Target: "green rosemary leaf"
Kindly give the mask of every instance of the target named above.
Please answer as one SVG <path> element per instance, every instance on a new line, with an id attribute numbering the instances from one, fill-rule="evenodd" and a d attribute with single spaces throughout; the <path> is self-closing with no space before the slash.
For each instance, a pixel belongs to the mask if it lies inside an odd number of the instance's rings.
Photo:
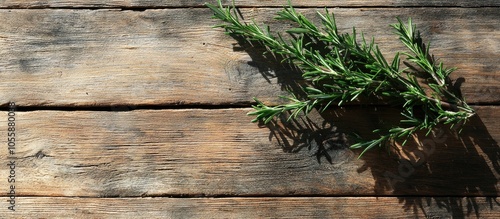
<path id="1" fill-rule="evenodd" d="M 310 33 L 310 30 L 305 28 L 292 28 L 286 31 L 286 32 L 294 34 L 297 34 Z"/>

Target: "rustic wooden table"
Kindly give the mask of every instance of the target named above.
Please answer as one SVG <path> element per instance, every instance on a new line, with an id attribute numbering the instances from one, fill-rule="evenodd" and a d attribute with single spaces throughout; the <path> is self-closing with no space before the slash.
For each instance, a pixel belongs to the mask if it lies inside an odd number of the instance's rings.
<path id="1" fill-rule="evenodd" d="M 319 7 L 332 7 L 342 31 L 349 31 L 352 25 L 376 39 L 384 53 L 391 54 L 400 49 L 389 26 L 398 16 L 404 19 L 412 17 L 426 39 L 432 41 L 432 52 L 449 66 L 459 67 L 452 77 L 459 82 L 463 94 L 478 112 L 458 136 L 444 127 L 433 135 L 421 137 L 404 149 L 399 158 L 382 150 L 373 150 L 360 159 L 356 158 L 359 151 L 348 150 L 342 134 L 356 131 L 368 134 L 380 121 L 390 120 L 396 112 L 389 106 L 347 106 L 287 123 L 275 123 L 265 127 L 252 123 L 246 113 L 251 111 L 252 97 L 256 96 L 270 104 L 281 101 L 275 96 L 286 93 L 283 88 L 292 84 L 287 69 L 263 60 L 251 50 L 212 26 L 211 12 L 198 0 L 149 1 L 144 0 L 66 1 L 0 0 L 0 102 L 3 106 L 0 130 L 2 140 L 0 178 L 1 218 L 262 218 L 267 217 L 366 218 L 446 218 L 481 217 L 500 218 L 499 182 L 500 174 L 500 74 L 500 2 L 496 0 L 421 0 L 293 1 L 300 11 L 311 14 Z M 286 1 L 237 0 L 242 16 L 268 22 Z M 12 101 L 18 108 L 8 107 Z M 269 22 L 278 29 L 280 24 Z"/>

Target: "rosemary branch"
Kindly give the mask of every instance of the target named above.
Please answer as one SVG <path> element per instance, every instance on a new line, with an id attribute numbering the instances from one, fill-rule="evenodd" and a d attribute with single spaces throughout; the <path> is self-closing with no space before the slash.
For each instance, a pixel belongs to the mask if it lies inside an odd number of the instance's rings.
<path id="1" fill-rule="evenodd" d="M 387 60 L 372 39 L 368 42 L 362 33 L 360 39 L 354 27 L 352 33 L 338 33 L 334 15 L 325 8 L 325 13 L 317 12 L 323 26 L 319 27 L 293 8 L 289 0 L 289 5 L 277 13 L 275 19 L 289 21 L 297 25 L 285 31 L 291 37 L 284 37 L 281 33 L 273 34 L 268 26 L 260 26 L 254 22 L 241 21 L 234 7 L 226 7 L 218 0 L 218 5 L 206 4 L 214 13 L 213 17 L 224 22 L 214 27 L 224 28 L 227 34 L 240 36 L 251 42 L 256 41 L 265 46 L 268 52 L 284 57 L 286 61 L 298 67 L 302 72 L 302 78 L 308 82 L 303 89 L 307 97 L 299 98 L 293 94 L 289 97 L 283 97 L 291 102 L 275 106 L 268 106 L 255 98 L 254 111 L 248 114 L 256 117 L 253 122 L 261 120 L 267 123 L 277 116 L 289 111 L 291 118 L 308 113 L 313 109 L 325 110 L 333 104 L 339 105 L 357 100 L 361 96 L 378 99 L 387 99 L 399 103 L 403 119 L 388 130 L 377 129 L 373 131 L 379 134 L 379 138 L 355 143 L 350 148 L 365 148 L 360 156 L 373 147 L 386 145 L 387 143 L 414 135 L 416 131 L 427 130 L 428 135 L 438 124 L 455 124 L 463 123 L 475 113 L 454 88 L 449 75 L 456 69 L 445 68 L 442 62 L 437 62 L 429 52 L 429 47 L 424 44 L 419 32 L 409 18 L 406 25 L 398 18 L 398 23 L 391 25 L 400 40 L 407 48 L 409 52 L 398 52 L 392 60 Z M 400 69 L 401 54 L 406 55 L 406 60 L 418 67 L 418 70 Z M 419 82 L 418 78 L 424 78 L 425 83 Z M 423 112 L 423 115 L 414 112 Z"/>

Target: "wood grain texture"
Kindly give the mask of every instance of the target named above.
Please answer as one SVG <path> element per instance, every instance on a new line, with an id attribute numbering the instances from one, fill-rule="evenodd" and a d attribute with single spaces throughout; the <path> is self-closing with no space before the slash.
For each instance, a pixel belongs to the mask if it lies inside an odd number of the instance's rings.
<path id="1" fill-rule="evenodd" d="M 16 160 L 17 170 L 16 187 L 19 196 L 135 197 L 146 196 L 298 196 L 407 195 L 455 196 L 474 195 L 495 196 L 499 194 L 499 154 L 500 129 L 496 123 L 500 118 L 499 107 L 478 107 L 478 115 L 463 130 L 459 137 L 443 128 L 434 136 L 421 137 L 422 147 L 410 142 L 402 152 L 421 156 L 409 161 L 401 160 L 394 154 L 388 155 L 386 151 L 376 149 L 356 160 L 358 152 L 347 149 L 349 137 L 344 141 L 342 135 L 356 131 L 364 137 L 382 121 L 390 122 L 394 114 L 390 108 L 366 108 L 352 107 L 331 111 L 325 114 L 313 114 L 306 120 L 260 127 L 249 122 L 250 118 L 244 114 L 250 109 L 196 110 L 137 110 L 125 112 L 81 111 L 46 111 L 18 112 L 16 119 L 16 140 L 18 144 L 14 158 L 10 159 L 6 154 L 7 150 L 0 150 L 0 160 Z M 0 123 L 1 135 L 6 136 L 6 123 Z M 0 168 L 0 176 L 8 176 L 8 168 Z M 7 180 L 0 180 L 0 188 L 7 188 Z"/>
<path id="2" fill-rule="evenodd" d="M 5 0 L 0 3 L 0 8 L 39 8 L 60 7 L 79 8 L 83 7 L 98 8 L 121 7 L 128 8 L 147 8 L 170 7 L 203 7 L 205 2 L 209 2 L 215 4 L 217 0 L 171 0 L 167 1 L 153 0 L 89 0 L 85 1 L 79 0 L 66 0 L 62 1 L 48 0 L 41 1 L 39 0 Z M 398 7 L 411 6 L 426 7 L 424 6 L 433 7 L 437 6 L 444 7 L 483 7 L 500 6 L 500 2 L 493 0 L 457 0 L 453 1 L 443 0 L 422 0 L 418 1 L 406 0 L 391 0 L 387 1 L 381 0 L 349 0 L 351 1 L 337 0 L 332 1 L 326 0 L 293 0 L 292 5 L 299 7 Z M 273 1 L 263 0 L 236 0 L 235 5 L 242 7 L 271 7 L 282 6 L 287 4 L 286 0 Z M 222 0 L 225 5 L 231 4 L 231 0 Z"/>
<path id="3" fill-rule="evenodd" d="M 206 9 L 196 8 L 136 11 L 104 10 L 69 10 L 51 9 L 29 10 L 0 10 L 0 76 L 3 80 L 0 84 L 0 103 L 5 104 L 9 101 L 14 101 L 23 106 L 72 106 L 149 105 L 189 105 L 193 104 L 216 105 L 249 104 L 255 96 L 269 103 L 279 103 L 278 95 L 283 94 L 282 88 L 291 82 L 289 70 L 263 60 L 254 50 L 238 45 L 235 40 L 223 34 L 222 30 L 209 28 L 217 22 L 209 18 L 212 14 Z M 395 22 L 395 16 L 405 19 L 410 16 L 419 26 L 425 38 L 434 44 L 433 53 L 449 66 L 455 66 L 460 69 L 453 74 L 454 79 L 463 78 L 462 91 L 469 102 L 496 104 L 500 102 L 498 55 L 500 51 L 500 24 L 498 20 L 500 12 L 497 8 L 412 8 L 390 9 L 359 8 L 355 9 L 333 9 L 342 31 L 348 30 L 353 26 L 367 33 L 367 37 L 374 35 L 384 52 L 389 55 L 402 48 L 397 42 L 388 25 Z M 254 18 L 258 21 L 270 21 L 278 9 L 261 8 L 257 9 L 242 9 L 242 14 L 247 18 Z M 270 26 L 283 29 L 283 25 L 271 21 Z M 305 14 L 312 14 L 315 9 L 302 9 Z"/>
<path id="4" fill-rule="evenodd" d="M 76 198 L 66 197 L 62 198 L 46 197 L 19 197 L 16 212 L 10 212 L 4 208 L 0 208 L 0 213 L 11 218 L 316 218 L 320 219 L 327 218 L 498 218 L 500 214 L 500 207 L 494 198 L 476 197 L 375 197 L 293 198 L 161 198 L 110 198 L 106 199 L 90 198 Z"/>
<path id="5" fill-rule="evenodd" d="M 339 218 L 500 218 L 500 126 L 500 95 L 498 55 L 500 51 L 500 2 L 495 0 L 351 0 L 292 0 L 293 4 L 307 15 L 313 15 L 317 8 L 332 7 L 341 31 L 349 31 L 353 25 L 375 39 L 388 58 L 401 48 L 388 25 L 395 22 L 395 17 L 413 18 L 426 40 L 432 41 L 432 52 L 447 65 L 460 68 L 453 74 L 467 100 L 475 105 L 478 115 L 465 125 L 460 135 L 443 125 L 427 136 L 421 134 L 403 147 L 397 144 L 389 151 L 376 148 L 357 160 L 360 151 L 348 150 L 355 133 L 367 138 L 376 137 L 371 131 L 375 128 L 388 127 L 399 119 L 397 110 L 386 106 L 347 106 L 289 121 L 277 121 L 267 125 L 250 123 L 251 118 L 245 115 L 254 96 L 269 104 L 282 103 L 276 96 L 286 94 L 283 89 L 294 88 L 298 74 L 265 58 L 255 49 L 210 27 L 216 23 L 203 5 L 206 0 L 62 0 L 0 0 L 0 107 L 14 100 L 21 108 L 16 114 L 16 154 L 7 156 L 6 144 L 0 152 L 0 176 L 1 218 Z M 266 23 L 279 30 L 290 27 L 271 20 L 275 13 L 287 1 L 235 0 L 244 18 Z M 7 198 L 9 167 L 5 163 L 16 161 L 16 212 L 9 211 Z M 6 136 L 7 124 L 0 121 L 0 136 Z M 1 118 L 7 118 L 7 112 L 0 111 Z"/>

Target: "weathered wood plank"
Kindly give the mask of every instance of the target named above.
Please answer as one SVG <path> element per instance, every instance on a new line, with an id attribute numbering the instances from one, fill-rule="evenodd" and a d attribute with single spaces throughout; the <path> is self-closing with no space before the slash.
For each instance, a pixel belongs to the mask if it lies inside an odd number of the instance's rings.
<path id="1" fill-rule="evenodd" d="M 355 130 L 363 136 L 378 125 L 378 119 L 389 123 L 395 113 L 388 108 L 380 108 L 375 112 L 370 108 L 351 107 L 330 112 L 322 116 L 311 114 L 310 120 L 293 122 L 278 128 L 279 124 L 261 128 L 249 122 L 250 118 L 244 114 L 250 109 L 203 110 L 137 110 L 125 112 L 75 111 L 46 111 L 18 112 L 16 116 L 16 146 L 14 159 L 7 155 L 7 150 L 0 150 L 0 161 L 16 161 L 16 194 L 23 196 L 82 196 L 91 197 L 170 196 L 257 196 L 394 195 L 417 195 L 448 196 L 476 195 L 497 196 L 499 183 L 499 147 L 500 135 L 498 107 L 478 107 L 478 115 L 463 129 L 460 139 L 444 129 L 435 136 L 421 137 L 422 148 L 411 142 L 405 147 L 404 154 L 418 156 L 411 161 L 401 160 L 394 154 L 389 155 L 383 150 L 374 150 L 357 160 L 357 153 L 347 149 L 341 133 L 351 133 Z M 8 177 L 10 169 L 6 166 L 0 169 L 0 176 Z M 7 122 L 0 124 L 0 135 L 6 136 Z M 7 180 L 0 180 L 0 188 L 8 188 Z M 333 121 L 335 126 L 322 123 Z"/>
<path id="2" fill-rule="evenodd" d="M 0 208 L 0 213 L 11 218 L 322 218 L 450 218 L 500 218 L 500 208 L 497 201 L 493 198 L 479 197 L 469 197 L 465 198 L 457 197 L 365 197 L 301 198 L 175 198 L 85 198 L 20 197 L 15 212 L 11 212 L 5 207 Z"/>
<path id="3" fill-rule="evenodd" d="M 0 8 L 37 8 L 60 7 L 72 7 L 101 8 L 118 7 L 147 8 L 170 7 L 202 7 L 206 1 L 215 4 L 217 0 L 171 0 L 167 1 L 151 0 L 88 0 L 84 1 L 80 0 L 72 0 L 56 1 L 52 0 L 46 1 L 32 0 L 28 1 L 20 0 L 5 0 L 0 3 Z M 292 0 L 293 5 L 299 7 L 398 7 L 411 6 L 426 7 L 424 6 L 472 7 L 500 6 L 500 2 L 493 0 L 457 0 L 453 1 L 443 0 L 422 0 L 418 1 L 406 0 L 392 0 L 388 1 L 380 0 L 357 0 L 343 1 L 313 0 Z M 282 6 L 287 4 L 286 0 L 275 1 L 259 0 L 236 0 L 234 5 L 246 7 L 259 7 Z M 229 4 L 233 1 L 225 0 L 223 4 Z"/>
<path id="4" fill-rule="evenodd" d="M 250 55 L 244 51 L 237 51 L 236 41 L 223 34 L 221 30 L 209 28 L 217 22 L 208 18 L 212 15 L 205 9 L 180 9 L 148 10 L 143 12 L 111 10 L 0 10 L 0 76 L 2 80 L 0 87 L 0 104 L 15 101 L 22 106 L 101 106 L 118 105 L 213 104 L 248 104 L 254 95 L 265 101 L 278 102 L 277 95 L 286 93 L 279 87 L 290 82 L 289 70 L 281 68 L 275 69 L 254 54 Z M 431 40 L 435 46 L 433 53 L 448 65 L 460 68 L 454 75 L 455 79 L 462 77 L 466 80 L 462 85 L 463 93 L 471 103 L 500 103 L 498 55 L 500 51 L 500 25 L 498 21 L 500 10 L 492 8 L 464 9 L 456 8 L 408 9 L 335 9 L 341 30 L 348 30 L 354 25 L 369 35 L 375 35 L 383 50 L 390 55 L 401 48 L 388 25 L 395 22 L 395 16 L 411 16 L 420 26 L 426 39 Z M 258 20 L 271 20 L 277 9 L 248 9 L 241 12 L 248 18 L 254 17 Z M 311 14 L 313 9 L 304 11 Z"/>

